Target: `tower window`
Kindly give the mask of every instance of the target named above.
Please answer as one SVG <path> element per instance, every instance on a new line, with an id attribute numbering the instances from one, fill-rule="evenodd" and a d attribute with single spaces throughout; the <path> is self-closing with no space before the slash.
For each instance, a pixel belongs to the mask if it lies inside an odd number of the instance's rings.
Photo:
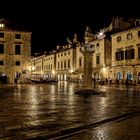
<path id="1" fill-rule="evenodd" d="M 20 61 L 16 61 L 15 64 L 16 66 L 20 66 Z"/>

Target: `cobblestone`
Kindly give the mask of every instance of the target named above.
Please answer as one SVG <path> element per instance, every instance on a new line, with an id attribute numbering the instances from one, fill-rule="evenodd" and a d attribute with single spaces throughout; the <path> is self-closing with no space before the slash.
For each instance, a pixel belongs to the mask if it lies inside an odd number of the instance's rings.
<path id="1" fill-rule="evenodd" d="M 107 85 L 98 86 L 98 90 L 104 92 L 101 95 L 87 96 L 76 95 L 75 92 L 83 86 L 80 84 L 66 84 L 64 81 L 55 85 L 44 84 L 10 85 L 0 85 L 0 140 L 37 139 L 57 139 L 66 135 L 65 139 L 69 139 L 96 140 L 112 140 L 139 139 L 140 135 L 138 131 L 140 128 L 140 122 L 139 124 L 140 117 L 139 113 L 130 117 L 128 114 L 131 113 L 135 114 L 135 113 L 140 111 L 140 86 L 131 86 L 127 90 L 125 86 L 119 86 L 117 87 L 114 85 L 109 86 Z M 93 127 L 96 123 L 103 120 L 107 121 L 108 119 L 121 115 L 126 115 L 126 117 L 116 121 L 110 123 L 106 123 Z M 93 124 L 88 128 L 84 129 L 87 125 Z"/>

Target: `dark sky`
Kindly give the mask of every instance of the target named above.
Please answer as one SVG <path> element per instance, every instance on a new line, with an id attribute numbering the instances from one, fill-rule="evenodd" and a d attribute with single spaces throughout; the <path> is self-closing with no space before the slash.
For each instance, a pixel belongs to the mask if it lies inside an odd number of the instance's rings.
<path id="1" fill-rule="evenodd" d="M 40 52 L 49 51 L 56 48 L 57 45 L 61 45 L 65 44 L 66 40 L 67 37 L 72 38 L 73 34 L 76 33 L 78 34 L 80 40 L 82 40 L 85 29 L 86 26 L 90 26 L 93 32 L 103 27 L 108 23 L 111 17 L 112 16 L 121 14 L 117 12 L 119 11 L 113 13 L 112 9 L 115 9 L 109 5 L 105 5 L 100 3 L 101 1 L 98 3 L 93 3 L 93 1 L 90 2 L 86 1 L 67 1 L 69 0 L 64 1 L 58 0 L 59 1 L 54 1 L 52 0 L 51 3 L 44 0 L 42 1 L 29 1 L 23 0 L 25 1 L 8 1 L 8 5 L 5 0 L 1 5 L 5 5 L 0 9 L 0 17 L 4 17 L 11 21 L 13 25 L 19 26 L 27 30 L 32 32 L 32 54 L 35 52 Z M 121 7 L 117 8 L 117 9 L 121 10 Z"/>

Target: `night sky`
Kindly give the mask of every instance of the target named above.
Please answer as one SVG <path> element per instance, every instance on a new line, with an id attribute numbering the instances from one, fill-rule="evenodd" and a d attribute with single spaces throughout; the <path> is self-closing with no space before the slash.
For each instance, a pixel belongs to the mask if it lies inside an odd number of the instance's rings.
<path id="1" fill-rule="evenodd" d="M 109 9 L 110 10 L 115 9 L 110 7 L 110 5 L 106 6 L 104 5 L 103 4 L 101 8 L 98 3 L 94 4 L 92 3 L 94 2 L 89 3 L 88 1 L 84 2 L 85 1 L 80 1 L 79 3 L 71 0 L 72 1 L 51 1 L 51 3 L 48 3 L 44 1 L 38 1 L 30 2 L 25 0 L 23 1 L 8 1 L 8 6 L 5 1 L 3 4 L 4 5 L 0 10 L 0 15 L 1 19 L 3 17 L 10 21 L 13 25 L 19 27 L 19 26 L 24 29 L 32 32 L 32 54 L 36 52 L 41 53 L 55 49 L 57 45 L 64 45 L 68 36 L 71 40 L 75 32 L 76 33 L 77 33 L 80 41 L 83 41 L 84 33 L 86 26 L 90 26 L 91 30 L 95 32 L 107 25 L 110 21 L 111 17 L 116 15 L 120 15 L 120 13 L 115 13 L 108 11 L 108 7 Z M 119 10 L 121 10 L 121 7 L 119 7 Z"/>

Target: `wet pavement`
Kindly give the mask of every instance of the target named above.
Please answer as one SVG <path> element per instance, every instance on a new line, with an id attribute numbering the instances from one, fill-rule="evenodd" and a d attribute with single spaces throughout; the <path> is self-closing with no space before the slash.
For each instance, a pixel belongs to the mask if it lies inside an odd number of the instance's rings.
<path id="1" fill-rule="evenodd" d="M 132 86 L 127 88 L 124 86 L 98 86 L 97 90 L 102 92 L 101 94 L 88 96 L 74 94 L 76 93 L 74 92 L 82 88 L 82 84 L 75 84 L 73 83 L 69 84 L 66 82 L 60 82 L 57 84 L 52 85 L 50 84 L 29 84 L 15 85 L 0 85 L 0 140 L 24 140 L 28 139 L 32 140 L 36 140 L 40 139 L 45 140 L 63 139 L 70 140 L 114 140 L 140 140 L 140 135 L 139 131 L 140 129 L 140 86 Z"/>

